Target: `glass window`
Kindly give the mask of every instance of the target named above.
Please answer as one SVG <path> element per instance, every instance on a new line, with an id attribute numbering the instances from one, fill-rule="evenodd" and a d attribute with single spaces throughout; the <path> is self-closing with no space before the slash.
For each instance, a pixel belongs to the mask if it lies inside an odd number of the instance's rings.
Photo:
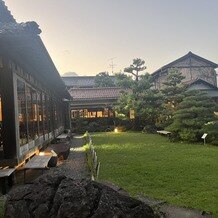
<path id="1" fill-rule="evenodd" d="M 105 108 L 103 114 L 104 117 L 108 117 L 109 111 L 109 109 L 107 108 Z"/>
<path id="2" fill-rule="evenodd" d="M 48 127 L 48 132 L 51 132 L 52 130 L 51 115 L 51 97 L 50 99 L 49 95 L 46 96 L 47 104 L 47 113 Z"/>
<path id="3" fill-rule="evenodd" d="M 28 134 L 29 140 L 36 140 L 34 139 L 38 138 L 38 118 L 37 101 L 37 95 L 36 91 L 31 88 L 27 86 L 26 89 L 26 97 L 27 105 L 28 129 Z"/>
<path id="4" fill-rule="evenodd" d="M 47 101 L 46 96 L 43 92 L 42 97 L 42 102 L 43 116 L 44 128 L 44 132 L 45 134 L 48 133 L 48 114 Z"/>
<path id="5" fill-rule="evenodd" d="M 97 117 L 103 117 L 103 112 L 101 111 L 97 111 Z"/>
<path id="6" fill-rule="evenodd" d="M 31 105 L 32 107 L 31 91 L 30 87 L 26 86 L 26 99 L 27 115 L 28 131 L 28 140 L 30 140 L 30 141 L 34 139 L 32 135 L 33 133 L 32 117 L 32 110 Z"/>
<path id="7" fill-rule="evenodd" d="M 39 134 L 40 136 L 44 134 L 43 127 L 43 115 L 42 100 L 42 95 L 41 93 L 37 93 L 38 107 L 39 119 L 38 117 L 39 123 Z"/>
<path id="8" fill-rule="evenodd" d="M 38 93 L 34 90 L 32 88 L 32 118 L 34 133 L 35 137 L 34 137 L 35 139 L 38 138 L 39 134 L 39 117 L 38 102 Z"/>
<path id="9" fill-rule="evenodd" d="M 25 87 L 25 83 L 19 80 L 17 80 L 17 87 L 18 105 L 19 127 L 20 141 L 20 145 L 23 145 L 27 143 L 28 142 L 27 125 L 27 117 L 26 104 Z"/>
<path id="10" fill-rule="evenodd" d="M 58 127 L 58 111 L 57 104 L 58 103 L 54 102 L 54 115 L 55 129 L 59 128 Z"/>
<path id="11" fill-rule="evenodd" d="M 60 127 L 64 125 L 63 122 L 64 121 L 63 116 L 62 110 L 62 106 L 59 102 L 59 127 Z"/>

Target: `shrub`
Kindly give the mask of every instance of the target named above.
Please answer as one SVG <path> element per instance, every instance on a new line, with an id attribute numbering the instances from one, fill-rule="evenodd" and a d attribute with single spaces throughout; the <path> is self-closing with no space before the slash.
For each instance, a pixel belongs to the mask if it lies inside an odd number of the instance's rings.
<path id="1" fill-rule="evenodd" d="M 181 140 L 191 142 L 197 142 L 198 140 L 197 136 L 196 131 L 195 131 L 188 129 L 184 129 L 180 131 L 179 134 Z"/>
<path id="2" fill-rule="evenodd" d="M 208 135 L 206 139 L 207 141 L 208 142 L 214 145 L 218 145 L 218 122 L 211 122 L 209 123 L 208 123 L 205 125 L 203 129 L 205 133 L 209 134 Z"/>

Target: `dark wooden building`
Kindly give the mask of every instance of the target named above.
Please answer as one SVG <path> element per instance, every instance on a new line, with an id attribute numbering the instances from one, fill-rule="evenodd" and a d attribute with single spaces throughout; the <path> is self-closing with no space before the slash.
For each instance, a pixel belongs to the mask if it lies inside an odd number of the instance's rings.
<path id="1" fill-rule="evenodd" d="M 215 69 L 218 67 L 218 65 L 215 63 L 190 52 L 189 53 L 182 57 L 162 67 L 153 73 L 152 74 L 154 81 L 154 85 L 156 89 L 162 89 L 164 86 L 163 82 L 164 83 L 167 79 L 168 75 L 171 70 L 175 70 L 175 69 L 182 73 L 182 74 L 185 78 L 182 82 L 189 83 L 198 79 L 201 79 L 213 85 L 213 86 L 217 86 L 217 78 Z"/>
<path id="2" fill-rule="evenodd" d="M 42 146 L 46 144 L 70 125 L 69 118 L 69 102 L 71 98 L 40 37 L 41 31 L 36 22 L 17 23 L 7 8 L 2 0 L 0 0 L 0 166 L 8 165 L 15 166 L 21 163 L 39 150 Z"/>

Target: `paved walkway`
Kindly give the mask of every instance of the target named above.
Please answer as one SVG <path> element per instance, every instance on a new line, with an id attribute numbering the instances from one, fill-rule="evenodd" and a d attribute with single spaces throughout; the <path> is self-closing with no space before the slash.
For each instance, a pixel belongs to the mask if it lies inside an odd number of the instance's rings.
<path id="1" fill-rule="evenodd" d="M 70 153 L 67 160 L 63 161 L 64 162 L 52 170 L 57 171 L 58 171 L 65 174 L 67 176 L 76 179 L 90 178 L 90 172 L 87 163 L 86 154 L 84 149 L 83 148 L 83 144 L 84 146 L 85 142 L 83 138 L 78 136 L 76 136 L 72 139 Z"/>

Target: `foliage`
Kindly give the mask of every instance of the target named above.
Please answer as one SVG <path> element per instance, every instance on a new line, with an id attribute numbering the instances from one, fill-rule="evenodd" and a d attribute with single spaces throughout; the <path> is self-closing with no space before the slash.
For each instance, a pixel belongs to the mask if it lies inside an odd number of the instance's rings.
<path id="1" fill-rule="evenodd" d="M 203 132 L 207 133 L 208 135 L 206 139 L 207 143 L 209 142 L 210 143 L 214 145 L 218 145 L 218 122 L 216 118 L 216 121 L 207 123 L 208 124 L 204 125 L 203 130 Z"/>
<path id="2" fill-rule="evenodd" d="M 173 69 L 171 70 L 170 70 L 166 80 L 163 84 L 164 86 L 161 91 L 164 96 L 164 108 L 162 112 L 162 122 L 163 122 L 165 126 L 170 125 L 172 121 L 171 119 L 178 107 L 179 103 L 183 100 L 185 89 L 186 87 L 182 84 L 182 80 L 185 78 L 178 70 L 174 69 Z"/>
<path id="3" fill-rule="evenodd" d="M 218 147 L 214 146 L 205 146 L 198 144 L 176 143 L 170 143 L 167 137 L 151 134 L 146 134 L 129 132 L 116 134 L 110 133 L 98 134 L 94 134 L 93 139 L 96 151 L 98 154 L 98 159 L 101 163 L 101 167 L 99 177 L 100 180 L 112 182 L 130 192 L 131 195 L 136 196 L 140 193 L 146 196 L 166 201 L 169 203 L 192 208 L 197 208 L 206 211 L 211 211 L 218 216 L 218 191 L 217 182 L 218 163 L 217 159 L 218 153 Z"/>
<path id="4" fill-rule="evenodd" d="M 126 93 L 124 92 L 119 98 L 115 107 L 115 109 L 118 114 L 122 114 L 124 115 L 123 118 L 125 118 L 129 116 L 129 112 L 132 107 L 133 107 L 133 102 L 132 104 L 133 99 L 132 98 L 132 94 L 130 93 Z"/>
<path id="5" fill-rule="evenodd" d="M 163 109 L 163 96 L 159 91 L 150 89 L 148 89 L 143 92 L 142 92 L 138 101 L 137 108 L 137 112 L 140 118 L 140 125 L 144 127 L 144 131 L 149 132 L 156 132 L 157 128 L 157 123 L 161 113 Z"/>
<path id="6" fill-rule="evenodd" d="M 139 80 L 132 80 L 131 85 L 129 88 L 131 88 L 132 92 L 130 93 L 124 93 L 118 100 L 117 104 L 116 109 L 119 114 L 123 114 L 127 117 L 128 117 L 130 109 L 132 109 L 135 111 L 136 117 L 135 119 L 138 119 L 138 122 L 135 122 L 135 129 L 141 129 L 144 127 L 148 132 L 152 132 L 156 131 L 156 127 L 155 125 L 160 113 L 163 109 L 162 107 L 163 101 L 163 95 L 159 92 L 156 90 L 152 89 L 153 84 L 152 82 L 152 78 L 150 74 L 146 73 L 146 74 L 138 76 Z M 120 78 L 125 80 L 127 77 L 122 76 Z"/>
<path id="7" fill-rule="evenodd" d="M 132 124 L 131 120 L 123 120 L 119 118 L 115 117 L 107 117 L 103 118 L 76 118 L 72 120 L 72 127 L 73 127 L 72 131 L 76 133 L 79 133 L 84 134 L 86 131 L 91 132 L 100 132 L 113 131 L 115 126 L 124 127 L 128 130 L 131 129 L 132 129 L 133 124 Z"/>
<path id="8" fill-rule="evenodd" d="M 214 102 L 208 97 L 207 97 L 205 93 L 198 91 L 187 91 L 183 100 L 179 105 L 178 109 L 173 117 L 173 123 L 166 129 L 172 132 L 173 132 L 175 137 L 182 140 L 191 142 L 200 141 L 202 135 L 204 131 L 203 129 L 205 125 L 206 124 L 215 120 L 214 110 L 215 111 L 217 106 L 218 105 Z"/>
<path id="9" fill-rule="evenodd" d="M 102 72 L 98 74 L 97 74 L 95 78 L 95 86 L 98 87 L 113 87 L 115 86 L 114 82 L 110 76 L 108 72 Z"/>
<path id="10" fill-rule="evenodd" d="M 136 82 L 137 81 L 139 80 L 139 76 L 141 76 L 138 74 L 146 69 L 145 62 L 145 61 L 139 58 L 135 58 L 137 59 L 133 59 L 133 63 L 128 67 L 124 69 L 124 73 L 125 72 L 132 74 L 135 78 Z"/>
<path id="11" fill-rule="evenodd" d="M 131 77 L 132 76 L 129 76 L 123 73 L 119 73 L 115 74 L 115 84 L 117 87 L 126 88 L 127 88 L 127 89 L 132 87 L 133 85 L 133 81 Z"/>

